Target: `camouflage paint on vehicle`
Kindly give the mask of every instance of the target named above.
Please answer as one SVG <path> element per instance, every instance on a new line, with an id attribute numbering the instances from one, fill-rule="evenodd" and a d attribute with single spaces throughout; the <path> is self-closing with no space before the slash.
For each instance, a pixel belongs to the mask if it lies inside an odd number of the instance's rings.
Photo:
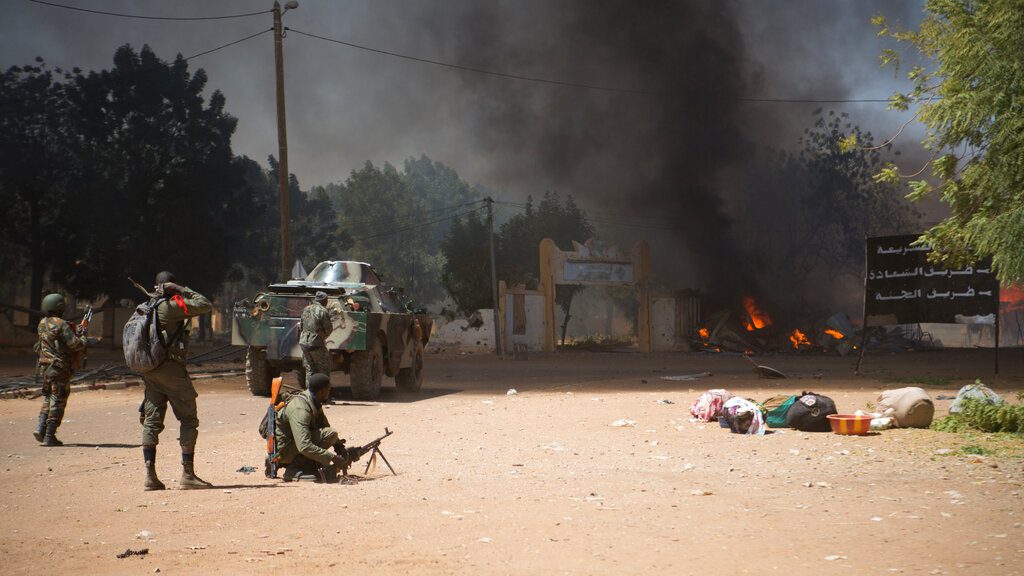
<path id="1" fill-rule="evenodd" d="M 312 296 L 290 295 L 280 295 L 261 293 L 254 300 L 254 306 L 247 310 L 236 306 L 232 337 L 232 344 L 265 347 L 268 360 L 301 358 L 302 354 L 298 344 L 299 334 L 299 319 L 303 310 L 312 300 Z M 326 305 L 331 316 L 333 329 L 326 343 L 330 350 L 366 350 L 367 312 L 345 310 L 337 297 L 329 297 Z"/>
<path id="2" fill-rule="evenodd" d="M 428 315 L 412 311 L 400 289 L 382 290 L 380 277 L 369 264 L 347 261 L 327 261 L 319 264 L 305 279 L 270 285 L 267 292 L 261 292 L 253 300 L 235 303 L 231 343 L 264 351 L 266 361 L 274 368 L 287 370 L 301 365 L 302 352 L 299 346 L 299 321 L 303 309 L 311 302 L 316 291 L 325 291 L 328 295 L 327 307 L 331 317 L 333 329 L 326 342 L 332 358 L 332 369 L 348 372 L 349 354 L 371 349 L 372 338 L 379 338 L 385 351 L 384 374 L 394 376 L 400 369 L 412 366 L 414 353 L 413 340 L 418 339 L 425 345 L 429 337 L 433 321 Z"/>

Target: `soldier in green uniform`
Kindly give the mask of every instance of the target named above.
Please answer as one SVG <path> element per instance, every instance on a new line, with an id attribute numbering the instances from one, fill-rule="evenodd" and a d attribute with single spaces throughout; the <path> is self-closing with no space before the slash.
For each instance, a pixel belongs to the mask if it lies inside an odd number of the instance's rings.
<path id="1" fill-rule="evenodd" d="M 315 373 L 308 378 L 307 389 L 299 394 L 293 395 L 276 415 L 275 435 L 279 465 L 284 466 L 283 480 L 318 479 L 328 482 L 336 480 L 337 470 L 347 466 L 357 455 L 348 451 L 336 431 L 331 428 L 321 405 L 330 399 L 330 380 L 326 374 Z M 335 453 L 328 452 L 327 448 L 333 448 Z"/>
<path id="2" fill-rule="evenodd" d="M 212 305 L 207 298 L 187 287 L 177 284 L 173 274 L 163 271 L 156 276 L 156 294 L 162 301 L 157 305 L 156 314 L 159 328 L 168 344 L 167 361 L 143 375 L 144 387 L 142 444 L 146 471 L 145 490 L 163 490 L 165 487 L 156 474 L 155 460 L 159 434 L 164 430 L 164 420 L 168 402 L 179 422 L 183 472 L 180 483 L 181 489 L 208 488 L 212 485 L 196 476 L 194 470 L 194 456 L 199 424 L 196 403 L 197 394 L 185 365 L 190 340 L 191 318 L 210 312 Z"/>
<path id="3" fill-rule="evenodd" d="M 330 313 L 326 307 L 327 294 L 319 290 L 314 297 L 314 301 L 303 309 L 300 319 L 300 329 L 299 344 L 303 354 L 303 364 L 307 382 L 313 374 L 321 374 L 330 375 L 330 356 L 325 344 L 333 329 Z"/>
<path id="4" fill-rule="evenodd" d="M 54 293 L 46 296 L 42 302 L 42 310 L 46 316 L 41 320 L 37 328 L 38 341 L 34 349 L 39 353 L 38 370 L 43 382 L 42 392 L 43 402 L 39 415 L 37 428 L 34 432 L 35 439 L 47 446 L 60 446 L 64 444 L 54 435 L 61 423 L 70 393 L 70 380 L 73 370 L 73 357 L 76 352 L 84 349 L 87 342 L 85 336 L 78 335 L 70 323 L 62 319 L 65 308 L 65 301 L 63 295 Z"/>

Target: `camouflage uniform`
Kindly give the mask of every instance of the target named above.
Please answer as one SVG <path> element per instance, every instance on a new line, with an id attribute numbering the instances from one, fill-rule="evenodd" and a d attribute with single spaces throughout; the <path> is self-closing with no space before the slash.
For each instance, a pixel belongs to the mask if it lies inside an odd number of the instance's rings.
<path id="1" fill-rule="evenodd" d="M 41 320 L 37 329 L 39 339 L 35 347 L 39 354 L 38 370 L 43 382 L 42 390 L 43 402 L 40 412 L 40 423 L 45 419 L 46 426 L 60 427 L 70 393 L 70 381 L 73 371 L 73 361 L 74 353 L 84 349 L 86 345 L 85 337 L 76 336 L 70 324 L 59 317 L 50 316 Z"/>
<path id="2" fill-rule="evenodd" d="M 283 466 L 292 463 L 299 455 L 322 466 L 330 465 L 333 455 L 326 449 L 335 445 L 339 439 L 338 433 L 331 427 L 321 406 L 314 398 L 311 391 L 307 390 L 291 397 L 283 409 L 278 412 L 276 418 L 275 432 L 279 463 Z"/>
<path id="3" fill-rule="evenodd" d="M 142 375 L 145 386 L 144 393 L 142 445 L 147 446 L 157 446 L 159 434 L 164 430 L 164 419 L 168 402 L 180 424 L 180 444 L 183 450 L 192 453 L 198 434 L 198 422 L 196 402 L 197 394 L 185 366 L 191 331 L 191 318 L 209 312 L 213 306 L 206 297 L 185 287 L 181 295 L 184 306 L 173 300 L 164 301 L 157 306 L 157 318 L 166 342 L 171 342 L 167 352 L 167 360 L 157 368 Z"/>
<path id="4" fill-rule="evenodd" d="M 317 373 L 330 375 L 330 356 L 325 344 L 333 329 L 330 313 L 325 306 L 317 302 L 314 302 L 304 308 L 300 318 L 300 330 L 299 344 L 303 354 L 303 364 L 307 382 L 310 376 Z"/>

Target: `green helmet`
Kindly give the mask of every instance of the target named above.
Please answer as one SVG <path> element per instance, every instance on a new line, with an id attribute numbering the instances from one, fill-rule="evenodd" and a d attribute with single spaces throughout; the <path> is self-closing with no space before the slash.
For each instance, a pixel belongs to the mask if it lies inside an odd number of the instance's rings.
<path id="1" fill-rule="evenodd" d="M 45 296 L 42 301 L 41 308 L 44 313 L 50 315 L 63 315 L 65 308 L 65 300 L 62 294 L 52 293 Z"/>

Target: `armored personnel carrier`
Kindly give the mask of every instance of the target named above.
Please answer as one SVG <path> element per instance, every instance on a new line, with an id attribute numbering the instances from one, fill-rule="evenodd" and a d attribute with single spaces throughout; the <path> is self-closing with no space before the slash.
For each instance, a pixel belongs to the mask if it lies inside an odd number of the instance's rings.
<path id="1" fill-rule="evenodd" d="M 430 336 L 433 320 L 421 310 L 414 310 L 402 289 L 385 287 L 378 273 L 367 263 L 351 261 L 323 261 L 303 279 L 270 285 L 266 292 L 260 292 L 251 301 L 245 300 L 235 303 L 232 330 L 232 344 L 247 346 L 246 377 L 248 386 L 253 395 L 270 396 L 272 378 L 295 369 L 299 386 L 304 388 L 305 378 L 299 341 L 299 320 L 303 309 L 312 302 L 317 290 L 328 294 L 327 307 L 332 318 L 333 330 L 326 342 L 333 370 L 349 374 L 352 394 L 356 399 L 377 399 L 384 376 L 393 377 L 400 392 L 417 392 L 422 384 L 425 346 Z"/>

